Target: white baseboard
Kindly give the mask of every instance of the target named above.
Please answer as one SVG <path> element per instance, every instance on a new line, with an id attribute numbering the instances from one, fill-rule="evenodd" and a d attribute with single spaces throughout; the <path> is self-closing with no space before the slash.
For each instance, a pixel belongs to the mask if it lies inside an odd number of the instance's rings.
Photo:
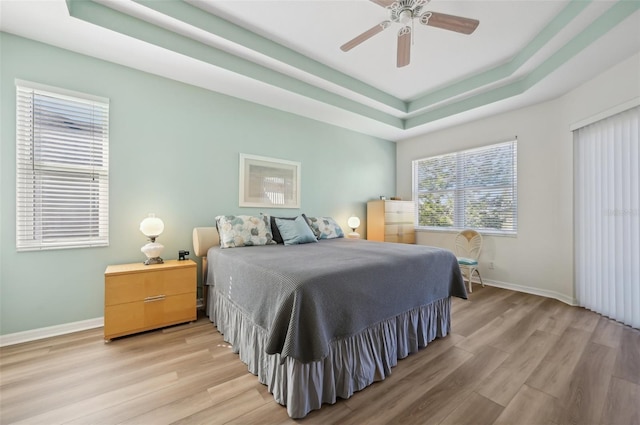
<path id="1" fill-rule="evenodd" d="M 36 329 L 4 335 L 0 335 L 0 347 L 22 343 L 46 338 L 100 327 L 104 326 L 104 318 L 102 317 L 92 319 Z"/>
<path id="2" fill-rule="evenodd" d="M 42 328 L 4 335 L 0 335 L 0 347 L 22 343 L 46 338 L 104 326 L 104 317 L 99 318 Z M 578 304 L 576 300 L 558 292 L 497 281 L 482 279 L 486 285 L 555 299 L 572 306 L 577 306 Z M 472 282 L 480 284 L 475 278 Z"/>
<path id="3" fill-rule="evenodd" d="M 529 287 L 505 282 L 482 279 L 486 286 L 487 285 L 511 290 L 555 299 L 569 305 L 574 306 L 578 306 L 577 300 L 564 294 L 553 291 L 533 287 Z M 473 282 L 479 284 L 479 281 L 473 279 Z"/>

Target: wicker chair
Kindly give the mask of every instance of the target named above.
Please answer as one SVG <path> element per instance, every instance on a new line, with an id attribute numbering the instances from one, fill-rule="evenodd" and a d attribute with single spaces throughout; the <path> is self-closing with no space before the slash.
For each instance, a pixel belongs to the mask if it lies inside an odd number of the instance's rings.
<path id="1" fill-rule="evenodd" d="M 475 271 L 478 275 L 481 285 L 484 286 L 480 272 L 478 268 L 478 261 L 482 247 L 482 238 L 481 234 L 474 230 L 470 229 L 461 230 L 456 236 L 455 241 L 455 250 L 456 256 L 463 275 L 468 280 L 469 292 L 472 292 L 472 277 Z"/>

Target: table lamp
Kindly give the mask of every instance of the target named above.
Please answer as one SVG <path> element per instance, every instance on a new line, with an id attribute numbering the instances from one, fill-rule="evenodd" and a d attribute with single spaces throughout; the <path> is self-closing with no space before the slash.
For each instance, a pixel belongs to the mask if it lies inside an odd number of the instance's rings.
<path id="1" fill-rule="evenodd" d="M 349 218 L 347 222 L 348 226 L 352 229 L 352 232 L 347 235 L 347 237 L 352 238 L 360 238 L 360 234 L 356 232 L 356 230 L 360 225 L 360 220 L 357 216 L 353 216 Z"/>
<path id="2" fill-rule="evenodd" d="M 156 238 L 164 231 L 164 224 L 161 219 L 155 216 L 155 214 L 149 214 L 140 224 L 140 230 L 144 235 L 148 237 L 150 242 L 143 246 L 140 250 L 147 256 L 147 260 L 143 263 L 146 265 L 163 263 L 163 259 L 159 257 L 165 247 L 161 244 L 156 242 Z"/>

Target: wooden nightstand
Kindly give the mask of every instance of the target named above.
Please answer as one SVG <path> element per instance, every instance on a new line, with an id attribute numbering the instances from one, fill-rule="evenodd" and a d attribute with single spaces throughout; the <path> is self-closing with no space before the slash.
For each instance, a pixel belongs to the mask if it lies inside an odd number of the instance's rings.
<path id="1" fill-rule="evenodd" d="M 150 265 L 138 263 L 107 266 L 105 273 L 104 339 L 109 342 L 112 338 L 180 323 L 196 320 L 197 276 L 196 262 L 189 260 L 169 260 L 162 264 Z"/>

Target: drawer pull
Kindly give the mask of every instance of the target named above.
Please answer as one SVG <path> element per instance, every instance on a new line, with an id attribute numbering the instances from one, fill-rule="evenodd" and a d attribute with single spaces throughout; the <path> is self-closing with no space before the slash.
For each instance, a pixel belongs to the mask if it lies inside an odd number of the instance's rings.
<path id="1" fill-rule="evenodd" d="M 144 300 L 145 303 L 150 302 L 160 301 L 165 299 L 165 295 L 158 295 L 154 296 L 146 297 Z"/>

